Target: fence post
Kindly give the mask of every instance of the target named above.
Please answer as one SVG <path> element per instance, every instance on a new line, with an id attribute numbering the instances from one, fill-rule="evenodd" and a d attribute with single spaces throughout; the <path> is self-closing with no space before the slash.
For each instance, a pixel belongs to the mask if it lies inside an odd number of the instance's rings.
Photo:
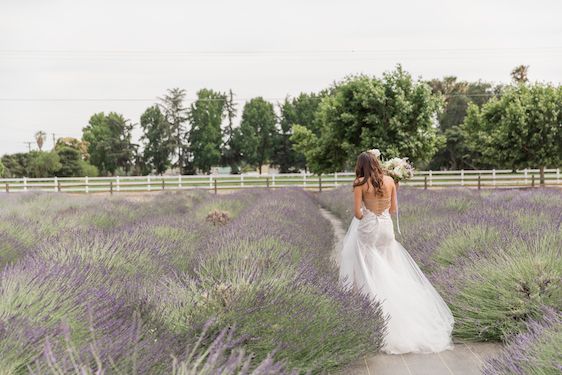
<path id="1" fill-rule="evenodd" d="M 216 196 L 217 193 L 217 179 L 215 179 L 217 178 L 213 179 L 214 183 L 214 192 Z"/>
<path id="2" fill-rule="evenodd" d="M 151 191 L 151 179 L 149 174 L 147 177 L 147 190 L 150 191 Z"/>
<path id="3" fill-rule="evenodd" d="M 60 184 L 59 184 L 57 176 L 55 176 L 54 179 L 54 191 L 60 191 Z"/>
<path id="4" fill-rule="evenodd" d="M 303 187 L 305 188 L 307 186 L 306 175 L 307 177 L 306 171 L 304 175 L 303 173 Z"/>
<path id="5" fill-rule="evenodd" d="M 428 186 L 427 176 L 428 175 L 424 176 L 424 189 L 427 190 Z"/>
<path id="6" fill-rule="evenodd" d="M 464 169 L 462 169 L 461 172 L 461 186 L 464 186 Z"/>
<path id="7" fill-rule="evenodd" d="M 244 175 L 242 174 L 241 173 L 240 178 L 241 187 L 244 187 Z"/>
<path id="8" fill-rule="evenodd" d="M 27 191 L 27 178 L 25 177 L 23 177 L 24 191 Z"/>
<path id="9" fill-rule="evenodd" d="M 494 169 L 492 171 L 493 183 L 494 189 L 496 186 L 496 170 Z"/>
<path id="10" fill-rule="evenodd" d="M 7 183 L 6 182 L 5 187 L 6 193 L 9 193 L 10 192 L 9 188 L 9 184 Z"/>
<path id="11" fill-rule="evenodd" d="M 181 190 L 182 186 L 182 178 L 181 173 L 178 177 L 178 188 L 180 188 Z"/>
<path id="12" fill-rule="evenodd" d="M 432 184 L 432 170 L 429 170 L 429 185 L 431 188 Z"/>
<path id="13" fill-rule="evenodd" d="M 319 186 L 319 192 L 322 192 L 322 176 L 320 175 L 318 176 Z"/>
<path id="14" fill-rule="evenodd" d="M 165 182 L 164 178 L 162 178 L 161 182 L 162 186 L 161 184 L 162 188 L 163 191 L 165 188 Z"/>
<path id="15" fill-rule="evenodd" d="M 525 185 L 527 185 L 528 181 L 528 172 L 527 168 L 524 169 Z"/>
<path id="16" fill-rule="evenodd" d="M 478 177 L 478 190 L 482 189 L 481 188 L 481 174 L 479 174 Z"/>
<path id="17" fill-rule="evenodd" d="M 270 189 L 269 188 L 269 176 L 267 176 L 266 179 L 266 188 Z"/>
<path id="18" fill-rule="evenodd" d="M 532 173 L 531 186 L 532 187 L 534 188 L 535 186 L 535 175 L 533 174 Z"/>
<path id="19" fill-rule="evenodd" d="M 336 172 L 334 174 L 334 178 L 335 186 L 337 189 L 338 185 L 338 173 Z"/>
<path id="20" fill-rule="evenodd" d="M 110 181 L 110 193 L 112 196 L 113 192 L 113 181 Z"/>
<path id="21" fill-rule="evenodd" d="M 272 187 L 275 187 L 275 175 L 272 175 Z"/>
<path id="22" fill-rule="evenodd" d="M 209 187 L 212 188 L 213 186 L 213 179 L 212 175 L 209 175 Z"/>
<path id="23" fill-rule="evenodd" d="M 57 181 L 57 188 L 58 192 L 61 192 L 61 185 L 60 181 Z"/>
<path id="24" fill-rule="evenodd" d="M 120 176 L 116 176 L 116 191 L 118 191 L 119 193 L 120 189 Z"/>
<path id="25" fill-rule="evenodd" d="M 556 177 L 557 175 L 557 184 L 561 183 L 560 182 L 560 168 L 557 168 Z"/>
<path id="26" fill-rule="evenodd" d="M 85 192 L 88 193 L 89 193 L 89 180 L 88 176 L 85 176 Z"/>

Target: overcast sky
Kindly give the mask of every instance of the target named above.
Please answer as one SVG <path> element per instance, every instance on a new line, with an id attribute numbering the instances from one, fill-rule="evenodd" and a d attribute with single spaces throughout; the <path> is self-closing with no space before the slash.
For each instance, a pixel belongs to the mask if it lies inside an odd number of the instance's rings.
<path id="1" fill-rule="evenodd" d="M 200 87 L 234 91 L 241 105 L 246 98 L 262 96 L 276 102 L 288 95 L 320 90 L 350 74 L 361 73 L 379 75 L 400 63 L 414 76 L 426 79 L 454 75 L 462 79 L 508 82 L 510 69 L 519 64 L 530 65 L 530 79 L 558 83 L 562 82 L 562 2 L 555 0 L 483 0 L 461 1 L 419 0 L 369 1 L 295 0 L 273 1 L 261 0 L 217 1 L 164 0 L 154 1 L 136 0 L 88 1 L 66 0 L 0 0 L 0 154 L 28 150 L 25 141 L 33 141 L 33 135 L 38 129 L 49 133 L 48 149 L 52 146 L 51 135 L 81 137 L 81 131 L 93 113 L 117 111 L 137 124 L 141 113 L 169 88 L 178 87 L 186 89 L 191 99 Z"/>

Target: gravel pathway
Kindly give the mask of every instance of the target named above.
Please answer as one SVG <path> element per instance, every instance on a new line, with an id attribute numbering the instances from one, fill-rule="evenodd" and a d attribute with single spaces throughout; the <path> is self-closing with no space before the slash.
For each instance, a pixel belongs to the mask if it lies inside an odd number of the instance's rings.
<path id="1" fill-rule="evenodd" d="M 463 342 L 455 340 L 455 349 L 433 354 L 418 354 L 388 355 L 382 353 L 364 356 L 343 370 L 338 374 L 347 375 L 463 375 L 475 375 L 480 374 L 483 363 L 488 357 L 493 356 L 501 350 L 501 343 L 483 343 Z M 341 221 L 326 209 L 320 208 L 321 214 L 331 222 L 335 237 L 335 245 L 330 258 L 337 264 L 337 255 L 342 244 L 346 231 Z"/>

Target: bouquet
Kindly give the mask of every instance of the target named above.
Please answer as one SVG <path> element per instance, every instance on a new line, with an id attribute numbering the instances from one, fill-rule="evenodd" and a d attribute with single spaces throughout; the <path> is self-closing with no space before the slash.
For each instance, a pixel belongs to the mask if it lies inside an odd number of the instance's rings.
<path id="1" fill-rule="evenodd" d="M 408 162 L 408 158 L 393 158 L 388 160 L 381 163 L 382 168 L 389 176 L 393 178 L 395 182 L 409 179 L 413 177 L 414 173 L 414 169 L 412 165 Z"/>

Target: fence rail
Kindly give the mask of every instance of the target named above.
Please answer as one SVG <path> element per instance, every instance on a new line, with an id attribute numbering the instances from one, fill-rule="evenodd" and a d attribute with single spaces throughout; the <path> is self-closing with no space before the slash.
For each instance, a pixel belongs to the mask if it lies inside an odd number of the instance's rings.
<path id="1" fill-rule="evenodd" d="M 333 173 L 320 175 L 306 174 L 281 174 L 256 176 L 252 175 L 213 175 L 151 176 L 82 177 L 24 178 L 12 178 L 0 179 L 0 190 L 8 193 L 15 192 L 38 191 L 71 192 L 91 193 L 102 192 L 139 192 L 167 190 L 221 190 L 243 189 L 260 187 L 265 188 L 300 187 L 307 189 L 320 191 L 344 185 L 349 185 L 354 179 L 354 173 Z M 535 187 L 539 185 L 539 169 L 509 170 L 497 170 L 418 171 L 412 179 L 402 182 L 401 185 L 426 188 L 451 187 L 499 188 Z M 544 176 L 546 186 L 562 186 L 560 169 L 545 169 Z"/>

